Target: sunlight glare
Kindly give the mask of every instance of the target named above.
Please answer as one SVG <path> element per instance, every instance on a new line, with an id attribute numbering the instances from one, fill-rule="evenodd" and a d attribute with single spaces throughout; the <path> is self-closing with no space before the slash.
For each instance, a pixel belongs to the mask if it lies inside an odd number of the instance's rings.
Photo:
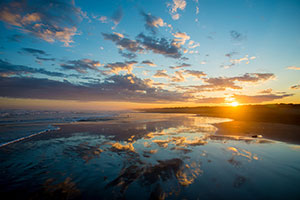
<path id="1" fill-rule="evenodd" d="M 233 102 L 232 101 L 231 106 L 235 107 L 239 105 L 239 103 L 237 102 Z"/>

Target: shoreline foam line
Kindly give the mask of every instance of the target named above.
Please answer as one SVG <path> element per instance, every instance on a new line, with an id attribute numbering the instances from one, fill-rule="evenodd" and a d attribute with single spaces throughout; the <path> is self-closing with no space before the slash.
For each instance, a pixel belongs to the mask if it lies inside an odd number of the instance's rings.
<path id="1" fill-rule="evenodd" d="M 60 128 L 58 127 L 54 129 L 49 128 L 51 129 L 48 129 L 41 131 L 37 133 L 32 134 L 28 136 L 22 137 L 8 142 L 1 144 L 0 143 L 0 148 L 1 148 L 14 143 L 25 140 L 26 139 L 39 135 L 43 133 L 44 133 L 55 130 L 59 130 Z"/>

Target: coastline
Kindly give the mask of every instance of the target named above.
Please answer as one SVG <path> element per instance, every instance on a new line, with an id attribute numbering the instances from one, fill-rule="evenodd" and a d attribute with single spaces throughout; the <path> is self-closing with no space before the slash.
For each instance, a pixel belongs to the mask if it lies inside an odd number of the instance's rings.
<path id="1" fill-rule="evenodd" d="M 268 105 L 248 105 L 233 107 L 228 106 L 212 107 L 207 106 L 205 107 L 187 107 L 165 108 L 144 109 L 140 109 L 140 111 L 148 113 L 166 113 L 196 114 L 200 116 L 228 118 L 234 121 L 220 123 L 214 125 L 219 129 L 215 134 L 222 135 L 230 135 L 251 137 L 257 135 L 261 135 L 265 138 L 294 144 L 300 144 L 300 104 L 270 104 Z"/>
<path id="2" fill-rule="evenodd" d="M 263 135 L 263 138 L 279 141 L 294 144 L 300 145 L 300 135 L 296 133 L 300 133 L 300 126 L 288 124 L 272 123 L 260 122 L 238 121 L 232 121 L 230 122 L 226 122 L 215 124 L 214 124 L 218 129 L 219 130 L 215 133 L 218 135 L 227 135 L 242 136 L 251 137 L 259 135 Z"/>

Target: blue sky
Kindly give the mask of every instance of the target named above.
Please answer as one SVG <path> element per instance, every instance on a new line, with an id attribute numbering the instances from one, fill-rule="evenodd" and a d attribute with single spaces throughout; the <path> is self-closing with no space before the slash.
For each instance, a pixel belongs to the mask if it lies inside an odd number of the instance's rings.
<path id="1" fill-rule="evenodd" d="M 33 99 L 90 102 L 128 102 L 155 105 L 159 103 L 179 105 L 183 103 L 190 105 L 207 104 L 224 104 L 236 101 L 242 103 L 273 103 L 286 102 L 299 103 L 300 65 L 299 57 L 300 51 L 300 1 L 287 0 L 269 1 L 253 0 L 237 1 L 209 0 L 203 1 L 191 0 L 111 1 L 49 1 L 45 2 L 30 0 L 28 1 L 2 1 L 0 12 L 0 75 L 1 101 L 7 103 L 19 99 L 23 101 Z"/>

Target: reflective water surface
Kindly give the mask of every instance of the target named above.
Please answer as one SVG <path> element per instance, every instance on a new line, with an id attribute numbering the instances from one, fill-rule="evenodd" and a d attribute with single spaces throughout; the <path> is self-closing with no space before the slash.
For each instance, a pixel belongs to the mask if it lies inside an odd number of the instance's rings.
<path id="1" fill-rule="evenodd" d="M 214 134 L 218 130 L 213 124 L 230 121 L 226 119 L 179 114 L 159 114 L 127 113 L 113 118 L 84 120 L 77 122 L 52 125 L 61 129 L 51 131 L 0 148 L 0 191 L 7 194 L 12 198 L 39 199 L 233 199 L 297 199 L 300 195 L 299 187 L 300 173 L 300 146 L 273 141 L 262 138 L 252 138 L 236 136 L 225 136 Z"/>

